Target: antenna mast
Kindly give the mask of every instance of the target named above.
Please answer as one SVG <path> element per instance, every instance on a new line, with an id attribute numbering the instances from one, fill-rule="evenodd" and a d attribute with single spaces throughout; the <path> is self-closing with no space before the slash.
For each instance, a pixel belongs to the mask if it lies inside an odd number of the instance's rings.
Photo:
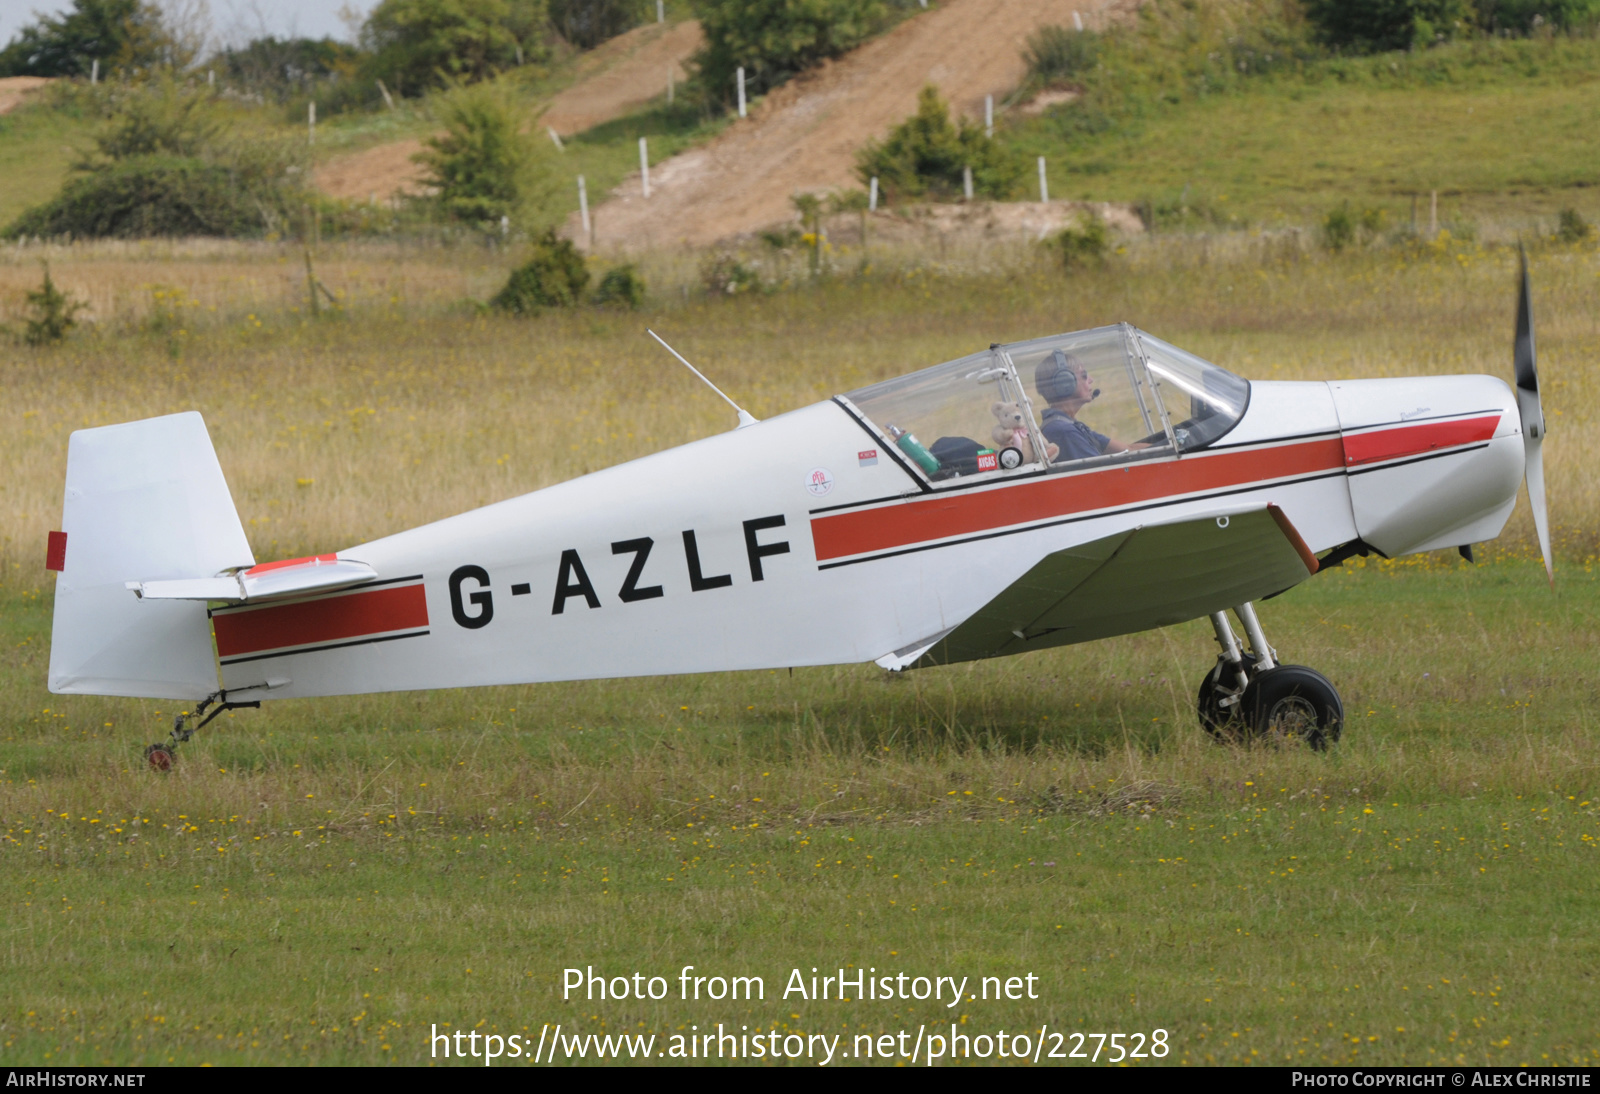
<path id="1" fill-rule="evenodd" d="M 651 329 L 646 332 L 665 348 L 697 377 L 736 411 L 739 421 L 738 429 L 757 424 L 759 420 L 740 407 L 680 354 Z"/>

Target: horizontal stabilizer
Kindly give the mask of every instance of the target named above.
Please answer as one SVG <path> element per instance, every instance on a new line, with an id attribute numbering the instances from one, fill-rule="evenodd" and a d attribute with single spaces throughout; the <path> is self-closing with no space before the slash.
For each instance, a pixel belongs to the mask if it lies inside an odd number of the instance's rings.
<path id="1" fill-rule="evenodd" d="M 256 603 L 348 588 L 377 580 L 378 574 L 366 563 L 340 559 L 332 554 L 263 564 L 230 574 L 207 578 L 126 582 L 126 587 L 141 599 L 164 600 L 190 600 L 233 604 Z"/>
<path id="2" fill-rule="evenodd" d="M 1051 554 L 907 666 L 918 667 L 987 658 L 1135 632 L 1195 619 L 1285 590 L 1316 572 L 1317 560 L 1280 509 L 1271 506 L 1223 512 L 1177 522 L 1143 526 Z"/>

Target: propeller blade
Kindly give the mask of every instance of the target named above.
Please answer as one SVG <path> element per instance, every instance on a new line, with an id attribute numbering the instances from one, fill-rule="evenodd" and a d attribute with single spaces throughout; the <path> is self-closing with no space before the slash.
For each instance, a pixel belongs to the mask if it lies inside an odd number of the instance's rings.
<path id="1" fill-rule="evenodd" d="M 1537 534 L 1548 577 L 1553 587 L 1553 568 L 1542 458 L 1542 444 L 1546 430 L 1539 391 L 1531 303 L 1531 289 L 1525 251 L 1520 249 L 1520 282 L 1514 352 L 1514 368 L 1518 406 L 1523 428 L 1525 455 L 1525 478 Z"/>

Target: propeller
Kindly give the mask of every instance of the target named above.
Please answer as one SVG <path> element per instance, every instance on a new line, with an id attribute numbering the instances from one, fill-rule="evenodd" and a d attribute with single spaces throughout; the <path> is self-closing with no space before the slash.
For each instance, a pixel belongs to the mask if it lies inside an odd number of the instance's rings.
<path id="1" fill-rule="evenodd" d="M 1522 423 L 1525 452 L 1525 478 L 1537 534 L 1548 577 L 1553 587 L 1553 570 L 1542 456 L 1542 444 L 1546 431 L 1539 392 L 1531 304 L 1531 291 L 1525 250 L 1520 250 L 1520 280 L 1514 352 L 1514 368 L 1518 408 Z"/>

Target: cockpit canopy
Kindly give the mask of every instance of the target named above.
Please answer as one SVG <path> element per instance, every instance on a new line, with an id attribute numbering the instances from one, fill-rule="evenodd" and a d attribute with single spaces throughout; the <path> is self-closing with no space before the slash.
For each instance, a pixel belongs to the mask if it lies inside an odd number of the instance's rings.
<path id="1" fill-rule="evenodd" d="M 897 449 L 907 463 L 936 485 L 977 476 L 1001 476 L 1022 471 L 1077 469 L 1098 462 L 1148 459 L 1203 448 L 1227 433 L 1245 412 L 1249 393 L 1248 382 L 1200 358 L 1124 323 L 1075 333 L 1004 345 L 851 392 L 840 398 Z"/>

